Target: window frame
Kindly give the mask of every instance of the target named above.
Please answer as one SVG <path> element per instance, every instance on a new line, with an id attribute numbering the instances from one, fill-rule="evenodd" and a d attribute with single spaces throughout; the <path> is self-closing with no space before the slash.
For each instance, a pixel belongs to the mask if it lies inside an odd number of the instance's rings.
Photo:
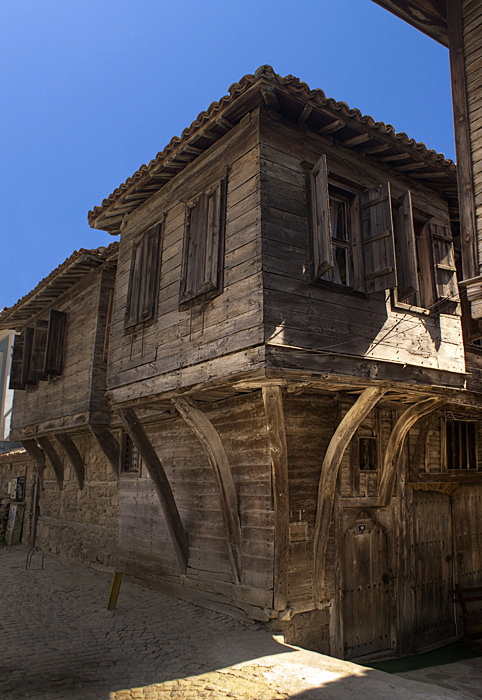
<path id="1" fill-rule="evenodd" d="M 132 478 L 141 477 L 142 469 L 142 459 L 140 454 L 127 432 L 122 433 L 121 449 L 119 459 L 119 474 L 124 477 Z M 129 449 L 136 460 L 136 465 L 135 469 L 130 469 L 126 468 L 126 465 Z"/>
<path id="2" fill-rule="evenodd" d="M 456 417 L 455 415 L 449 418 L 446 414 L 444 424 L 444 462 L 443 467 L 445 472 L 455 474 L 473 473 L 479 471 L 478 427 L 478 421 L 473 419 Z M 449 466 L 449 432 L 448 428 L 449 424 L 462 426 L 463 425 L 470 426 L 473 430 L 473 435 L 474 441 L 473 450 L 474 466 L 459 467 Z M 455 449 L 459 454 L 459 464 L 462 458 L 460 455 L 461 450 L 460 445 Z M 469 439 L 468 433 L 465 437 L 465 442 Z M 466 444 L 467 453 L 469 451 Z"/>

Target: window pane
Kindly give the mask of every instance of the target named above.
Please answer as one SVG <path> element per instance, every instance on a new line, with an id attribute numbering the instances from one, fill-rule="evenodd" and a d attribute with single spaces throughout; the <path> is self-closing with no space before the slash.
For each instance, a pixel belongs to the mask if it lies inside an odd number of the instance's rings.
<path id="1" fill-rule="evenodd" d="M 348 285 L 350 284 L 348 267 L 348 249 L 334 245 L 334 257 L 333 280 L 336 284 Z"/>
<path id="2" fill-rule="evenodd" d="M 331 198 L 330 198 L 331 219 L 332 233 L 332 238 L 341 241 L 348 241 L 348 231 L 346 211 L 346 202 Z"/>
<path id="3" fill-rule="evenodd" d="M 447 421 L 446 428 L 446 440 L 447 444 L 446 448 L 447 466 L 448 470 L 463 469 L 477 469 L 476 432 L 476 424 L 472 422 L 458 421 Z"/>

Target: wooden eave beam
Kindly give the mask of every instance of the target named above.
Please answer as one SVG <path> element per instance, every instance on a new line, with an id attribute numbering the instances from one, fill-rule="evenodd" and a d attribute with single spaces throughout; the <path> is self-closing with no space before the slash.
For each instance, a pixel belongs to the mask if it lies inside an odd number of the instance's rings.
<path id="1" fill-rule="evenodd" d="M 55 434 L 55 438 L 62 447 L 74 470 L 80 490 L 82 490 L 84 485 L 85 475 L 85 465 L 81 455 L 72 439 L 65 433 Z"/>
<path id="2" fill-rule="evenodd" d="M 341 146 L 350 148 L 366 143 L 370 141 L 374 138 L 372 134 L 365 132 L 366 133 L 359 134 L 346 140 L 341 142 Z"/>
<path id="3" fill-rule="evenodd" d="M 262 393 L 264 406 L 271 466 L 274 515 L 274 595 L 273 606 L 274 610 L 281 611 L 286 609 L 288 600 L 289 538 L 289 493 L 288 470 L 288 455 L 282 395 L 282 389 L 280 385 L 262 386 Z"/>
<path id="4" fill-rule="evenodd" d="M 409 407 L 400 417 L 392 430 L 385 454 L 380 481 L 378 497 L 378 505 L 382 507 L 389 505 L 396 477 L 399 460 L 405 441 L 409 431 L 419 419 L 431 413 L 442 406 L 447 400 L 446 398 L 436 397 L 432 397 L 423 400 Z"/>
<path id="5" fill-rule="evenodd" d="M 51 463 L 56 477 L 58 488 L 62 490 L 64 478 L 64 470 L 62 462 L 50 438 L 45 436 L 35 438 L 47 456 Z"/>
<path id="6" fill-rule="evenodd" d="M 329 123 L 319 129 L 317 133 L 322 136 L 326 136 L 339 130 L 345 127 L 345 123 L 339 119 L 335 119 Z"/>
<path id="7" fill-rule="evenodd" d="M 235 583 L 240 583 L 242 576 L 242 567 L 241 550 L 242 542 L 238 503 L 234 481 L 224 446 L 218 433 L 209 419 L 195 404 L 191 398 L 172 398 L 172 403 L 186 423 L 199 440 L 213 470 L 218 487 L 221 512 L 227 536 L 228 549 Z"/>
<path id="8" fill-rule="evenodd" d="M 384 8 L 445 46 L 448 46 L 447 23 L 447 15 L 445 7 L 445 0 L 374 0 L 374 2 Z"/>
<path id="9" fill-rule="evenodd" d="M 121 450 L 119 443 L 109 429 L 104 427 L 89 425 L 90 430 L 107 459 L 117 480 L 119 479 L 119 473 Z"/>
<path id="10" fill-rule="evenodd" d="M 170 484 L 163 466 L 158 456 L 138 418 L 134 410 L 126 408 L 119 408 L 118 411 L 122 424 L 139 452 L 155 486 L 178 561 L 182 572 L 186 573 L 188 561 L 188 539 L 177 508 Z"/>
<path id="11" fill-rule="evenodd" d="M 365 389 L 343 418 L 330 441 L 322 464 L 318 490 L 318 495 L 314 537 L 314 589 L 315 603 L 319 607 L 323 599 L 323 590 L 325 566 L 325 560 L 335 496 L 335 489 L 340 465 L 345 451 L 359 426 L 368 414 L 388 391 L 388 387 L 382 386 L 373 386 Z"/>

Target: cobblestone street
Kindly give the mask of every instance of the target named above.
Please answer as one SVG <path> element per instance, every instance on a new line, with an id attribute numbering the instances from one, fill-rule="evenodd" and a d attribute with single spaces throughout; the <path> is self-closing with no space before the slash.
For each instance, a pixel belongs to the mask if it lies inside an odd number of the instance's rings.
<path id="1" fill-rule="evenodd" d="M 382 700 L 404 698 L 427 700 L 438 698 L 457 700 L 479 697 L 466 688 L 466 695 L 442 688 L 401 678 L 281 644 L 257 625 L 247 626 L 221 614 L 214 613 L 124 581 L 122 585 L 116 611 L 105 610 L 112 574 L 61 561 L 51 556 L 45 557 L 45 569 L 24 569 L 28 548 L 18 546 L 0 550 L 0 568 L 2 575 L 0 606 L 2 642 L 0 656 L 0 697 L 4 700 L 141 700 L 238 698 L 242 700 L 279 700 L 289 698 L 335 700 L 355 697 L 359 700 Z M 482 663 L 472 667 L 472 676 L 480 675 Z M 446 677 L 439 682 L 447 687 Z"/>

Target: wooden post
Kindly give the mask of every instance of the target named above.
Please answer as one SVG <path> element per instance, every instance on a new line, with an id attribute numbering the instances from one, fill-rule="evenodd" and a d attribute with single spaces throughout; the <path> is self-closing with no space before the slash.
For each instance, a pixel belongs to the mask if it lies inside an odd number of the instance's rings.
<path id="1" fill-rule="evenodd" d="M 85 476 L 85 466 L 81 455 L 72 439 L 66 434 L 59 433 L 54 436 L 65 452 L 74 470 L 78 483 L 80 489 L 83 489 Z"/>
<path id="2" fill-rule="evenodd" d="M 107 606 L 107 610 L 114 610 L 116 607 L 118 597 L 123 577 L 123 572 L 114 572 L 109 593 L 108 603 Z"/>
<path id="3" fill-rule="evenodd" d="M 154 483 L 165 518 L 179 564 L 183 573 L 187 571 L 188 553 L 188 539 L 178 511 L 166 473 L 156 452 L 135 413 L 132 409 L 119 409 L 118 410 L 122 422 L 129 436 L 136 447 Z"/>
<path id="4" fill-rule="evenodd" d="M 49 459 L 54 470 L 59 490 L 63 488 L 64 470 L 62 462 L 59 457 L 54 446 L 49 438 L 45 436 L 36 438 L 37 442 L 42 448 Z"/>
<path id="5" fill-rule="evenodd" d="M 318 490 L 318 499 L 314 537 L 314 591 L 315 602 L 318 607 L 323 599 L 323 589 L 325 565 L 325 558 L 334 503 L 336 483 L 340 464 L 346 449 L 357 429 L 363 420 L 387 391 L 387 387 L 369 387 L 364 390 L 355 403 L 343 418 L 331 439 L 322 464 L 321 473 Z"/>
<path id="6" fill-rule="evenodd" d="M 477 230 L 474 195 L 472 155 L 467 97 L 467 90 L 465 66 L 462 9 L 462 0 L 447 0 L 447 16 L 452 92 L 456 146 L 458 194 L 460 211 L 461 245 L 462 258 L 463 278 L 468 279 L 474 278 L 480 274 L 478 261 L 477 244 Z"/>
<path id="7" fill-rule="evenodd" d="M 272 485 L 274 512 L 274 599 L 273 604 L 274 610 L 285 610 L 287 606 L 288 596 L 287 578 L 288 572 L 289 539 L 289 495 L 287 446 L 281 386 L 263 386 L 262 392 L 265 411 L 272 475 Z"/>
<path id="8" fill-rule="evenodd" d="M 228 460 L 221 438 L 209 419 L 199 409 L 191 399 L 178 397 L 170 400 L 199 440 L 207 456 L 214 473 L 218 487 L 221 512 L 227 535 L 229 553 L 235 582 L 240 584 L 242 573 L 241 546 L 241 527 L 239 517 L 237 496 L 234 482 Z"/>
<path id="9" fill-rule="evenodd" d="M 380 481 L 378 500 L 378 506 L 387 506 L 390 501 L 396 477 L 399 458 L 409 431 L 420 418 L 434 411 L 447 401 L 446 399 L 437 397 L 423 400 L 410 407 L 400 416 L 391 433 L 384 459 Z"/>
<path id="10" fill-rule="evenodd" d="M 117 480 L 119 477 L 119 469 L 121 449 L 117 440 L 108 428 L 89 425 L 90 430 L 107 459 Z"/>

